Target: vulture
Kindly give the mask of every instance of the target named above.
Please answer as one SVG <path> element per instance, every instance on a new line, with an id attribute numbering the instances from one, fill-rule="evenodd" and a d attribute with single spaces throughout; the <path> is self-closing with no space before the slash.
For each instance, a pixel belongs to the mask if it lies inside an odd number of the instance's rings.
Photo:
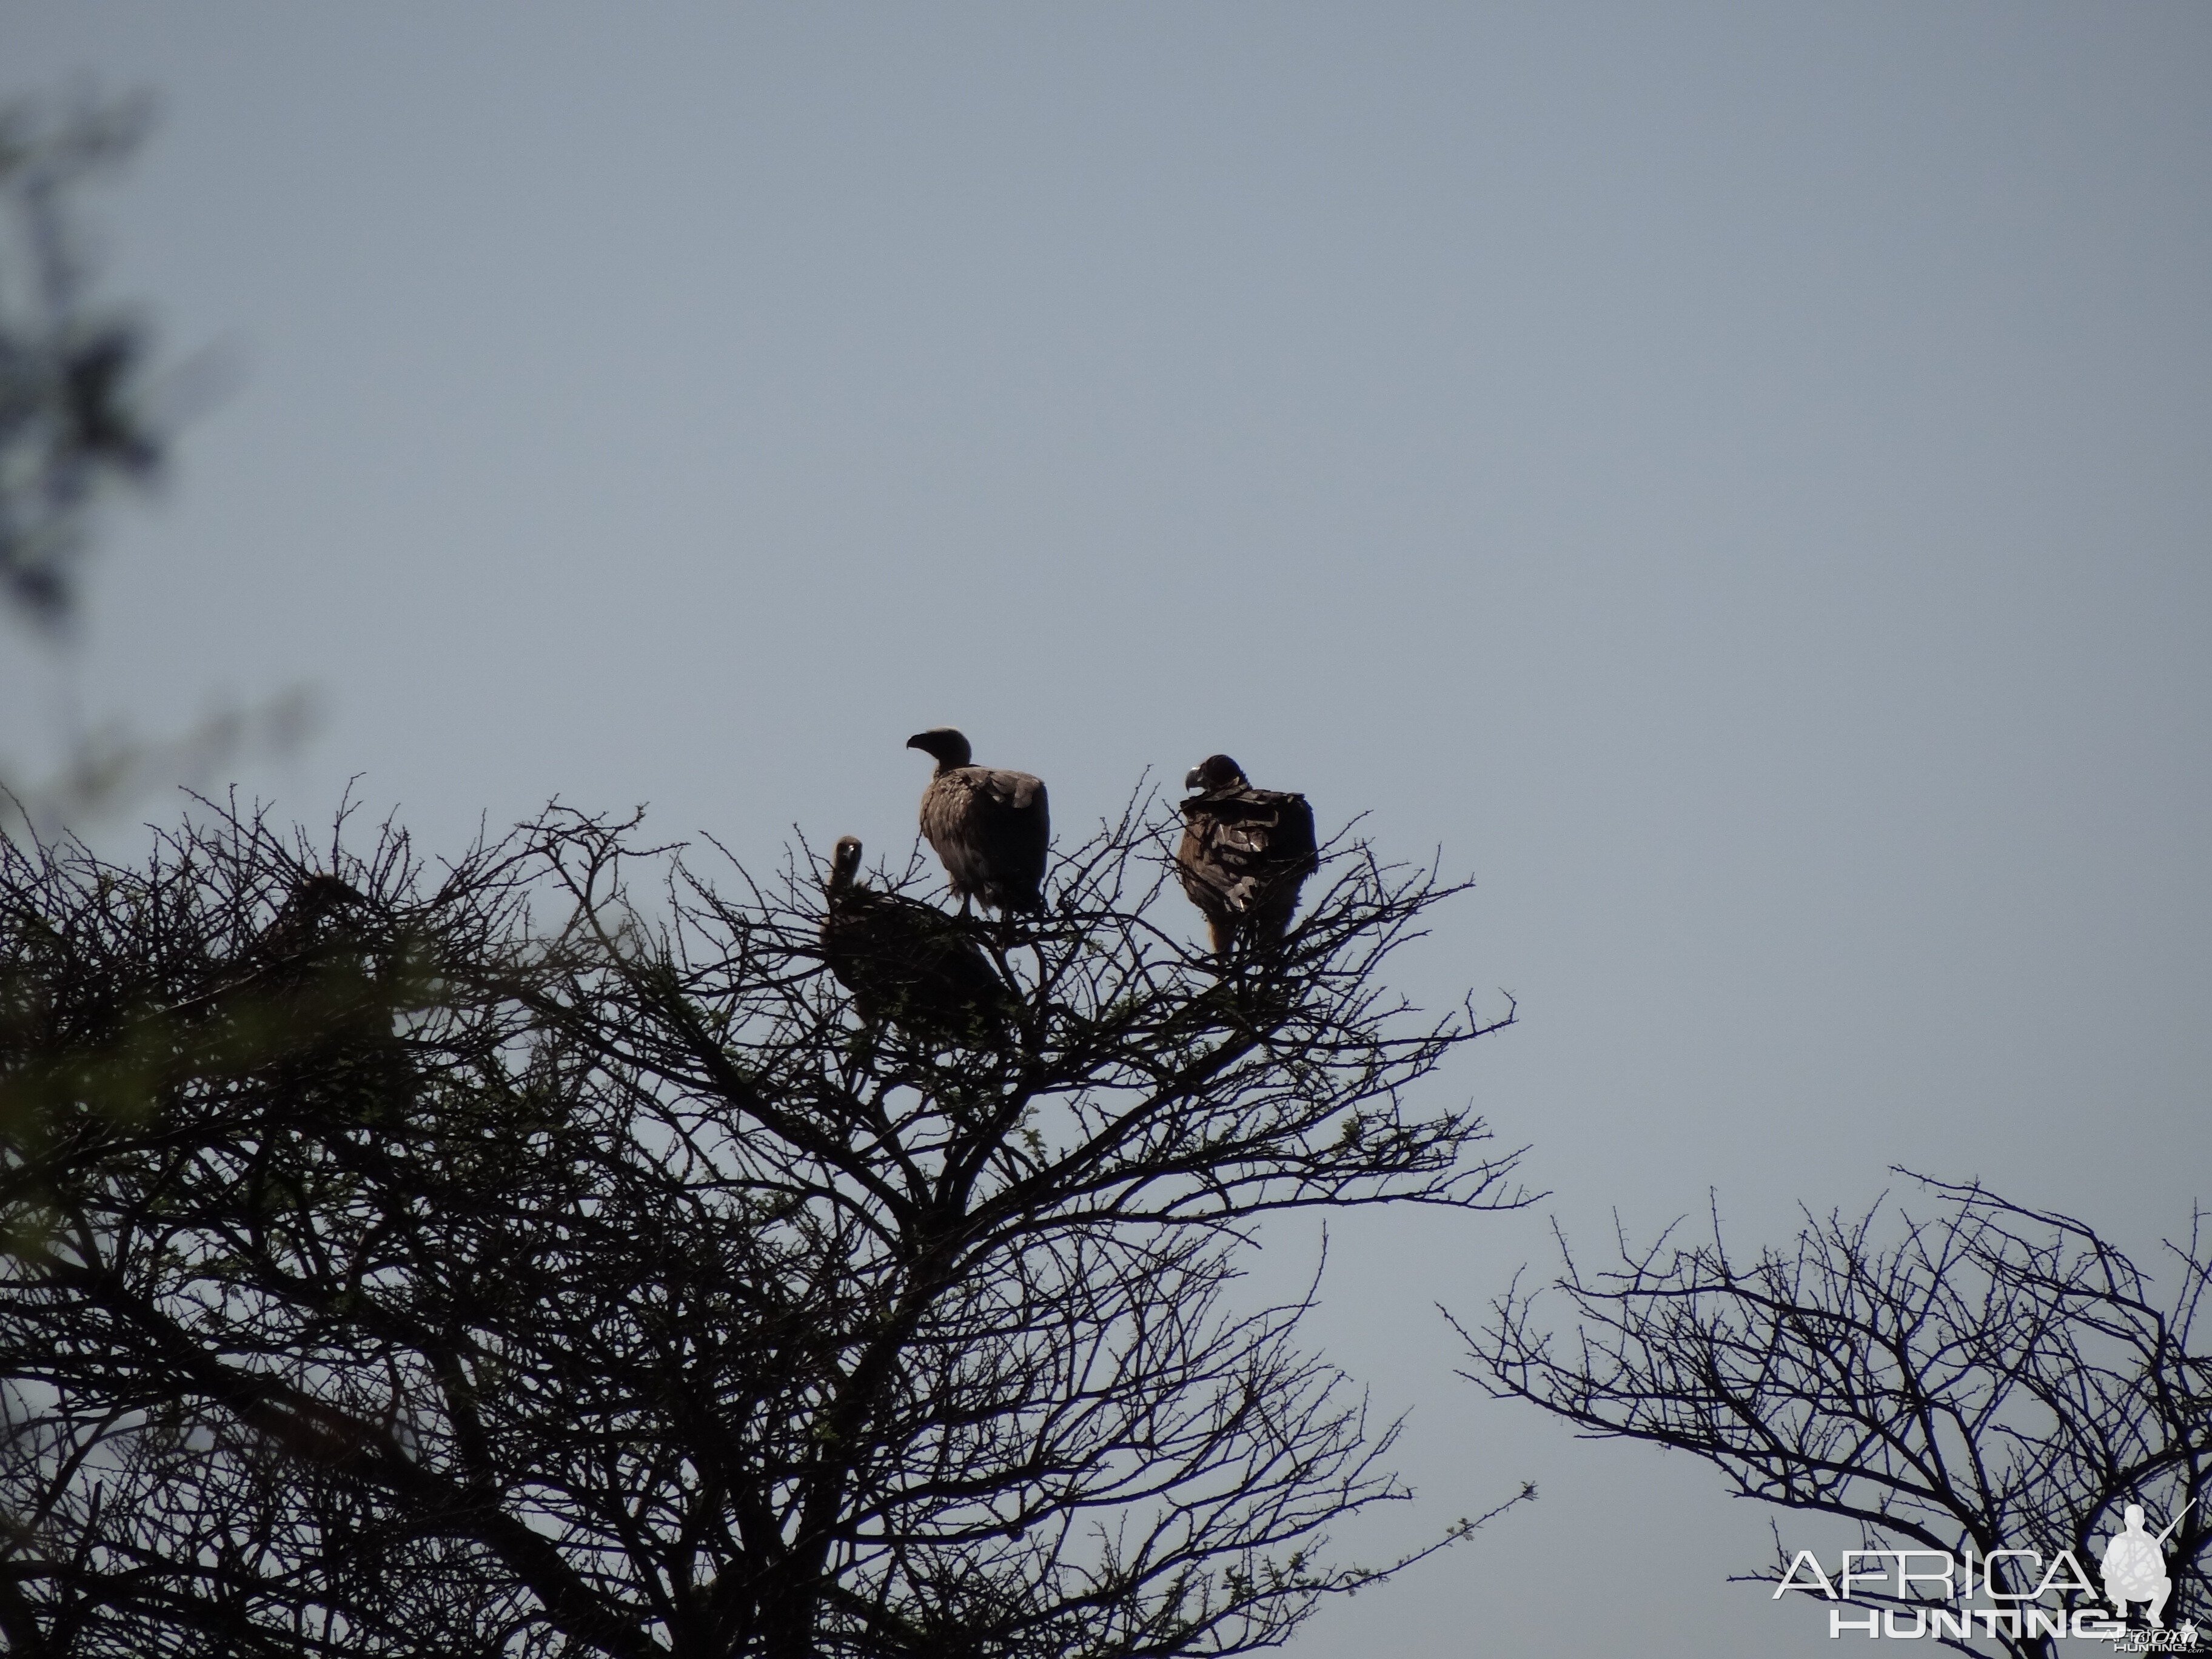
<path id="1" fill-rule="evenodd" d="M 293 980 L 318 963 L 343 954 L 350 945 L 357 950 L 356 919 L 369 908 L 368 900 L 352 885 L 333 875 L 313 873 L 297 882 L 270 926 L 257 937 L 252 951 L 265 968 Z"/>
<path id="2" fill-rule="evenodd" d="M 235 1006 L 240 999 L 294 1002 L 321 988 L 333 975 L 360 966 L 366 943 L 353 923 L 357 912 L 368 908 L 368 901 L 349 884 L 333 876 L 313 873 L 295 884 L 271 921 L 231 959 L 216 967 L 210 988 L 168 1008 L 171 1018 L 198 1017 L 221 1007 Z"/>
<path id="3" fill-rule="evenodd" d="M 947 871 L 951 892 L 961 899 L 963 915 L 971 899 L 1005 913 L 1041 910 L 1049 832 L 1047 788 L 1038 778 L 1027 774 L 973 766 L 969 740 L 955 728 L 936 728 L 915 734 L 905 745 L 933 755 L 938 764 L 920 802 L 920 827 Z"/>
<path id="4" fill-rule="evenodd" d="M 1300 793 L 1254 788 L 1233 758 L 1216 753 L 1188 773 L 1184 787 L 1200 792 L 1181 803 L 1186 826 L 1175 857 L 1178 873 L 1188 896 L 1206 917 L 1213 951 L 1225 957 L 1240 934 L 1262 946 L 1275 945 L 1286 933 L 1303 883 L 1318 863 L 1312 808 Z"/>
<path id="5" fill-rule="evenodd" d="M 1001 1040 L 1018 1005 L 1012 991 L 958 921 L 930 905 L 862 885 L 857 879 L 863 847 L 859 838 L 848 836 L 836 842 L 826 887 L 827 911 L 820 931 L 823 958 L 836 979 L 851 992 L 856 1012 L 870 1025 L 887 1018 L 919 1036 L 992 1043 Z"/>
<path id="6" fill-rule="evenodd" d="M 243 1022 L 265 1079 L 311 1115 L 328 1121 L 375 1122 L 404 1111 L 420 1091 L 420 1079 L 397 1029 L 395 1013 L 407 994 L 396 981 L 399 943 L 374 902 L 336 876 L 317 873 L 301 878 L 245 956 L 252 971 L 237 982 L 232 1007 Z"/>

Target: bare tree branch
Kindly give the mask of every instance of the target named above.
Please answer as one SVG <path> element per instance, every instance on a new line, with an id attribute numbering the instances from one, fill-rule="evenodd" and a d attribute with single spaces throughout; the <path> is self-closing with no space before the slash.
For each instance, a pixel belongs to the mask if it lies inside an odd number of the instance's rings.
<path id="1" fill-rule="evenodd" d="M 2088 1565 L 2130 1502 L 2181 1517 L 2167 1544 L 2174 1593 L 2166 1617 L 2206 1616 L 2212 1575 L 2212 1358 L 2197 1322 L 2212 1265 L 2197 1221 L 2185 1244 L 2169 1244 L 2170 1291 L 2154 1299 L 2148 1276 L 2081 1221 L 2012 1204 L 1980 1187 L 1912 1177 L 1939 1206 L 1932 1218 L 1879 1206 L 1863 1218 L 1810 1218 L 1791 1249 L 1732 1258 L 1714 1216 L 1710 1243 L 1632 1248 L 1623 1239 L 1618 1268 L 1586 1274 L 1561 1245 L 1565 1270 L 1555 1282 L 1577 1322 L 1571 1337 L 1552 1332 L 1518 1281 L 1477 1330 L 1460 1329 L 1480 1369 L 1469 1375 L 1495 1395 L 1528 1400 L 1598 1437 L 1623 1437 L 1689 1452 L 1720 1468 L 1739 1493 L 1784 1509 L 1834 1515 L 1858 1523 L 1869 1547 L 1912 1547 L 1987 1559 L 1996 1550 L 2070 1550 Z M 2007 1652 L 2047 1653 L 2048 1638 L 1999 1635 Z"/>

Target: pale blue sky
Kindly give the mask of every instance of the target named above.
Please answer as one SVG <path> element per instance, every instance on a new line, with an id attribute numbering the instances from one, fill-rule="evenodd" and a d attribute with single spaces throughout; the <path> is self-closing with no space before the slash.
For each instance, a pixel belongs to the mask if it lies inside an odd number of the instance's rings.
<path id="1" fill-rule="evenodd" d="M 144 729 L 310 683 L 329 716 L 304 755 L 245 780 L 302 817 L 325 817 L 349 777 L 440 848 L 558 795 L 770 856 L 790 830 L 903 848 L 926 763 L 899 745 L 921 726 L 960 724 L 984 760 L 1040 772 L 1071 828 L 1217 748 L 1409 856 L 1435 848 L 1482 884 L 1408 969 L 1416 995 L 1510 987 L 1525 1018 L 1439 1086 L 1476 1097 L 1574 1229 L 1648 1232 L 1717 1193 L 1744 1243 L 1787 1230 L 1794 1202 L 1863 1206 L 1903 1161 L 2077 1212 L 2140 1247 L 2205 1199 L 2212 983 L 2212 9 L 2199 4 L 872 6 L 0 3 L 0 93 L 90 77 L 161 94 L 164 124 L 129 181 L 99 201 L 114 289 L 149 301 L 175 350 L 217 343 L 243 367 L 238 389 L 188 433 L 164 498 L 114 520 L 74 668 L 0 634 L 0 755 L 34 753 L 61 675 Z M 1567 1438 L 1455 1381 L 1434 1300 L 1473 1310 L 1547 1240 L 1527 1218 L 1361 1218 L 1336 1230 L 1322 1338 L 1412 1429 L 1422 1504 L 1352 1539 L 1372 1556 L 1536 1478 L 1542 1502 L 1400 1586 L 1331 1612 L 1291 1651 L 1439 1659 L 1489 1649 L 1723 1656 L 1826 1651 L 1825 1629 L 1721 1578 L 1759 1559 L 1765 1518 L 1696 1468 Z"/>

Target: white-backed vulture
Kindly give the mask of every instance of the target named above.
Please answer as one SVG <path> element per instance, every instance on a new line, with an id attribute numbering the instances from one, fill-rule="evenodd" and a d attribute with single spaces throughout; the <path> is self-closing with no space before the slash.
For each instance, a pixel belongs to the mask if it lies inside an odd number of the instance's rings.
<path id="1" fill-rule="evenodd" d="M 863 844 L 847 836 L 836 842 L 825 888 L 827 910 L 821 931 L 823 957 L 835 977 L 851 992 L 855 1010 L 869 1025 L 886 1018 L 920 1036 L 987 1047 L 1001 1040 L 1018 1005 L 1012 991 L 958 920 L 924 902 L 863 886 L 857 880 Z"/>
<path id="2" fill-rule="evenodd" d="M 920 827 L 946 869 L 951 892 L 961 899 L 963 915 L 970 899 L 1004 912 L 1040 910 L 1049 836 L 1048 798 L 1044 783 L 1030 774 L 973 766 L 969 743 L 957 729 L 935 728 L 910 737 L 906 746 L 924 750 L 939 763 L 921 800 Z"/>
<path id="3" fill-rule="evenodd" d="M 1254 788 L 1233 758 L 1216 753 L 1188 773 L 1184 787 L 1200 792 L 1181 804 L 1186 824 L 1175 859 L 1185 892 L 1206 917 L 1212 945 L 1217 955 L 1228 955 L 1239 934 L 1261 946 L 1276 945 L 1286 933 L 1304 880 L 1318 865 L 1312 809 L 1302 794 Z"/>

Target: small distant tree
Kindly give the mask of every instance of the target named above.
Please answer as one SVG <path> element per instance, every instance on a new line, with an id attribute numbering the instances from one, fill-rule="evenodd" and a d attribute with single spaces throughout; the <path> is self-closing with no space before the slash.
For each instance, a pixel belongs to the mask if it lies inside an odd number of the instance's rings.
<path id="1" fill-rule="evenodd" d="M 1407 1564 L 1351 1565 L 1328 1548 L 1334 1524 L 1407 1491 L 1386 1469 L 1395 1425 L 1372 1425 L 1344 1376 L 1296 1346 L 1311 1294 L 1261 1306 L 1237 1294 L 1238 1265 L 1269 1212 L 1408 1202 L 1479 1211 L 1520 1200 L 1478 1117 L 1412 1099 L 1449 1055 L 1502 1021 L 1422 1018 L 1385 988 L 1389 957 L 1458 887 L 1338 844 L 1284 948 L 1218 961 L 1187 942 L 1194 916 L 1162 915 L 1164 826 L 1130 816 L 1059 860 L 1042 917 L 967 927 L 1018 1000 L 1006 1031 L 981 1048 L 858 1018 L 822 962 L 820 871 L 803 859 L 772 879 L 707 875 L 623 825 L 557 814 L 432 872 L 393 831 L 358 857 L 221 812 L 171 834 L 143 866 L 107 864 L 77 845 L 12 842 L 0 853 L 0 1188 L 9 1245 L 1 1280 L 0 1630 L 11 1652 L 51 1659 L 203 1656 L 1134 1656 L 1238 1653 L 1279 1642 L 1327 1595 L 1370 1585 Z"/>
<path id="2" fill-rule="evenodd" d="M 1491 1394 L 1531 1401 L 1594 1437 L 1627 1438 L 1689 1453 L 1722 1469 L 1737 1492 L 1784 1510 L 1830 1515 L 1858 1523 L 1867 1548 L 1920 1548 L 1988 1560 L 1998 1550 L 2070 1551 L 2088 1573 L 2131 1502 L 2176 1522 L 2165 1541 L 2168 1626 L 2212 1616 L 2212 1357 L 2202 1324 L 2212 1256 L 2199 1232 L 2170 1250 L 2170 1287 L 2154 1297 L 2147 1275 L 2081 1221 L 2012 1204 L 1982 1188 L 1917 1178 L 1940 1209 L 1928 1219 L 1876 1208 L 1863 1218 L 1809 1221 L 1792 1248 L 1739 1261 L 1723 1243 L 1717 1218 L 1710 1243 L 1620 1247 L 1620 1267 L 1586 1273 L 1569 1252 L 1556 1287 L 1574 1311 L 1576 1330 L 1556 1334 L 1518 1282 L 1468 1340 Z M 2006 1652 L 2050 1655 L 2049 1638 L 1997 1633 Z M 1999 1589 L 2033 1592 L 2009 1557 L 1996 1563 Z M 1791 1557 L 1778 1531 L 1773 1584 Z M 2069 1608 L 2099 1598 L 2067 1595 Z M 1927 1603 L 1891 1595 L 1899 1608 Z"/>

